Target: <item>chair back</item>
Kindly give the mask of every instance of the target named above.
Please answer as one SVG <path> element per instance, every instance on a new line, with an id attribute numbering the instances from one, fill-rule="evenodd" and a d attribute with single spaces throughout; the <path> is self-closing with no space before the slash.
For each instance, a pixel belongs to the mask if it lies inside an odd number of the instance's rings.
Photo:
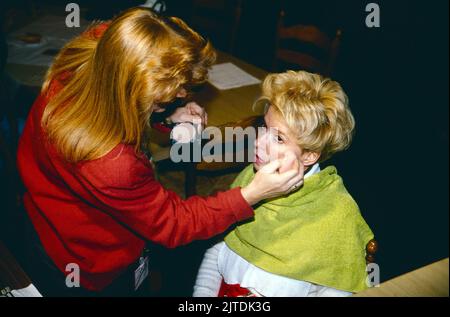
<path id="1" fill-rule="evenodd" d="M 285 11 L 281 11 L 279 15 L 276 40 L 276 50 L 273 65 L 274 71 L 282 71 L 293 67 L 321 74 L 325 76 L 331 76 L 334 70 L 336 60 L 339 50 L 342 34 L 340 29 L 336 30 L 334 38 L 330 38 L 326 33 L 321 31 L 318 27 L 311 25 L 302 25 L 284 26 Z M 287 43 L 291 44 L 288 47 Z"/>
<path id="2" fill-rule="evenodd" d="M 191 20 L 191 24 L 194 29 L 211 40 L 215 46 L 230 53 L 233 53 L 235 49 L 235 45 L 241 17 L 242 9 L 242 0 L 235 0 L 231 1 L 227 0 L 193 0 L 193 10 Z"/>
<path id="3" fill-rule="evenodd" d="M 369 241 L 366 246 L 366 262 L 367 264 L 371 263 L 375 263 L 375 255 L 378 250 L 378 242 L 374 239 L 373 239 Z"/>

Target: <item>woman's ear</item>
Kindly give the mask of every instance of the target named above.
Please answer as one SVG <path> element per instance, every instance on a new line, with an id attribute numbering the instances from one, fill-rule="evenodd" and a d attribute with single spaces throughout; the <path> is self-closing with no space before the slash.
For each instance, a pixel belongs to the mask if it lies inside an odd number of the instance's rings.
<path id="1" fill-rule="evenodd" d="M 320 153 L 309 151 L 302 153 L 302 161 L 305 167 L 308 167 L 313 165 L 318 161 L 320 157 Z"/>

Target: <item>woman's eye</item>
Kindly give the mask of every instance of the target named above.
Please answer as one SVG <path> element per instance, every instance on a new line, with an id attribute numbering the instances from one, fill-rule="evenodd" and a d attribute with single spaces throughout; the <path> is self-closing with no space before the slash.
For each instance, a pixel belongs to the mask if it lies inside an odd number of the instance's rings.
<path id="1" fill-rule="evenodd" d="M 281 144 L 285 143 L 284 142 L 283 138 L 280 136 L 275 134 L 271 134 L 271 137 L 274 142 Z"/>

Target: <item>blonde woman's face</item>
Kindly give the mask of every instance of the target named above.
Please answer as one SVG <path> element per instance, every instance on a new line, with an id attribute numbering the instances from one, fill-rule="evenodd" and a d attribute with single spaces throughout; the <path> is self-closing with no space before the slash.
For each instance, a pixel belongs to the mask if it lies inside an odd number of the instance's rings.
<path id="1" fill-rule="evenodd" d="M 301 162 L 303 151 L 297 143 L 295 135 L 288 126 L 284 118 L 271 106 L 264 117 L 265 129 L 261 129 L 255 144 L 255 155 L 254 166 L 257 171 L 263 166 L 272 161 L 278 159 L 283 159 L 288 153 L 294 155 L 297 161 Z M 285 170 L 287 170 L 291 167 L 281 167 Z"/>

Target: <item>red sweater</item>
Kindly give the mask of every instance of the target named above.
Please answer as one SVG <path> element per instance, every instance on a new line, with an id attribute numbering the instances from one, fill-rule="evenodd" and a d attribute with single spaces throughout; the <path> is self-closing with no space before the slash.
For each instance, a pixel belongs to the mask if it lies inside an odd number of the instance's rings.
<path id="1" fill-rule="evenodd" d="M 18 167 L 27 191 L 24 197 L 24 205 L 46 251 L 59 269 L 64 273 L 67 263 L 78 263 L 81 273 L 81 286 L 91 290 L 100 290 L 107 286 L 125 269 L 139 257 L 147 239 L 171 248 L 185 244 L 197 239 L 206 239 L 224 231 L 233 223 L 253 216 L 253 210 L 243 198 L 239 187 L 207 198 L 192 197 L 184 201 L 174 193 L 165 189 L 155 179 L 151 165 L 144 155 L 136 154 L 132 146 L 120 144 L 103 157 L 95 160 L 72 164 L 65 162 L 57 153 L 54 147 L 46 142 L 41 125 L 41 117 L 48 100 L 42 95 L 37 98 L 28 117 L 18 150 Z M 51 87 L 50 98 L 61 88 L 61 84 L 55 80 Z"/>

